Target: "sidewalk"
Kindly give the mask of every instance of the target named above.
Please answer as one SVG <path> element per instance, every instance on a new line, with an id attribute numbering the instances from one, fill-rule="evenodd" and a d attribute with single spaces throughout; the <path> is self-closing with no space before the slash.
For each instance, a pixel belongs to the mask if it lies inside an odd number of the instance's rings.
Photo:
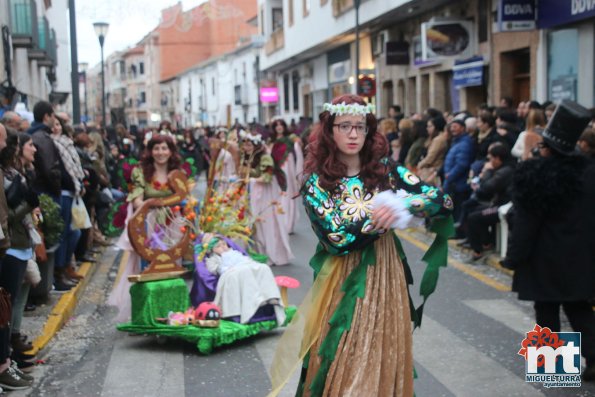
<path id="1" fill-rule="evenodd" d="M 45 354 L 44 349 L 54 337 L 72 317 L 79 303 L 85 296 L 84 292 L 87 286 L 91 281 L 98 269 L 105 269 L 106 273 L 110 269 L 115 260 L 120 260 L 121 253 L 112 246 L 106 247 L 97 247 L 102 251 L 92 256 L 97 262 L 85 262 L 80 265 L 78 273 L 84 276 L 74 288 L 69 291 L 64 293 L 50 292 L 46 302 L 37 306 L 35 310 L 24 313 L 21 329 L 21 332 L 27 335 L 32 342 L 34 348 L 27 353 L 35 354 L 41 359 Z"/>
<path id="2" fill-rule="evenodd" d="M 500 265 L 500 260 L 502 259 L 497 252 L 491 252 L 483 258 L 475 262 L 475 264 L 485 264 L 497 270 L 502 273 L 512 277 L 513 271 L 505 268 Z M 428 232 L 422 228 L 406 229 L 406 233 L 416 240 L 421 241 L 427 244 L 431 244 L 434 238 L 433 234 Z M 471 250 L 459 247 L 457 244 L 458 240 L 449 240 L 449 255 L 456 253 L 457 258 L 466 258 L 471 254 Z M 469 264 L 465 259 L 461 259 L 462 262 Z"/>

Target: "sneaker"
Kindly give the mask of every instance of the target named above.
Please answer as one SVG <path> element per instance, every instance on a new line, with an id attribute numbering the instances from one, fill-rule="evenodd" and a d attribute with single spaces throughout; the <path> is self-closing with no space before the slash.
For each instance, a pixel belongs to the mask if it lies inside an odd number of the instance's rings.
<path id="1" fill-rule="evenodd" d="M 0 373 L 0 387 L 1 387 L 7 390 L 22 390 L 28 388 L 32 385 L 32 382 L 26 380 L 18 375 L 16 371 L 12 367 L 8 367 L 4 372 Z"/>
<path id="2" fill-rule="evenodd" d="M 11 360 L 11 368 L 16 372 L 18 376 L 27 381 L 28 381 L 32 382 L 34 379 L 32 375 L 27 374 L 19 369 L 18 365 L 16 364 L 18 363 L 13 360 Z"/>
<path id="3" fill-rule="evenodd" d="M 59 278 L 54 281 L 54 290 L 58 292 L 64 292 L 69 291 L 76 285 L 66 281 L 64 278 Z"/>

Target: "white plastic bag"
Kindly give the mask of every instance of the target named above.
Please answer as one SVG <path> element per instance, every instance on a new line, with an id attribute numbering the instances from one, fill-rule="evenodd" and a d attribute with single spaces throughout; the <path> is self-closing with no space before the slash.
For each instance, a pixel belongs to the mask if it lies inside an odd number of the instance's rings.
<path id="1" fill-rule="evenodd" d="M 87 229 L 92 227 L 89 216 L 84 203 L 80 197 L 76 197 L 73 201 L 71 212 L 72 212 L 71 228 L 74 230 L 79 229 Z"/>
<path id="2" fill-rule="evenodd" d="M 39 283 L 41 281 L 41 277 L 39 268 L 37 262 L 33 259 L 31 259 L 27 261 L 27 266 L 25 274 L 25 280 L 30 283 L 32 287 L 36 287 Z"/>

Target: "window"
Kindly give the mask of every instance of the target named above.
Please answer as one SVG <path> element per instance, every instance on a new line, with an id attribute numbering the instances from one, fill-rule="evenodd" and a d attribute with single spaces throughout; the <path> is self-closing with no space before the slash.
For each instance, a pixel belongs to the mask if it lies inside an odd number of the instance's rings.
<path id="1" fill-rule="evenodd" d="M 289 26 L 293 26 L 294 19 L 293 18 L 293 0 L 288 0 L 288 24 Z"/>
<path id="2" fill-rule="evenodd" d="M 286 74 L 283 77 L 283 91 L 284 109 L 287 113 L 289 110 L 289 76 L 290 75 Z"/>
<path id="3" fill-rule="evenodd" d="M 311 0 L 302 0 L 303 2 L 303 16 L 306 17 L 309 15 L 311 8 Z"/>
<path id="4" fill-rule="evenodd" d="M 140 62 L 139 65 L 139 74 L 142 75 L 144 74 L 144 62 Z"/>
<path id="5" fill-rule="evenodd" d="M 121 76 L 124 76 L 125 74 L 125 62 L 121 61 L 120 63 L 119 61 L 119 72 Z"/>
<path id="6" fill-rule="evenodd" d="M 215 95 L 215 78 L 212 78 L 211 81 L 212 95 Z"/>
<path id="7" fill-rule="evenodd" d="M 300 79 L 299 74 L 296 70 L 292 74 L 292 88 L 293 110 L 298 112 L 299 108 L 299 83 Z"/>
<path id="8" fill-rule="evenodd" d="M 272 31 L 275 31 L 283 28 L 283 13 L 282 8 L 273 8 L 272 11 Z"/>
<path id="9" fill-rule="evenodd" d="M 234 104 L 237 105 L 241 105 L 241 85 L 235 85 L 234 88 Z"/>
<path id="10" fill-rule="evenodd" d="M 140 91 L 140 103 L 143 104 L 141 103 L 146 103 L 146 94 L 143 90 L 141 93 Z"/>
<path id="11" fill-rule="evenodd" d="M 548 81 L 548 99 L 554 101 L 559 101 L 563 99 L 577 100 L 577 92 L 579 52 L 579 36 L 578 29 L 563 29 L 548 33 L 548 63 L 547 67 Z"/>

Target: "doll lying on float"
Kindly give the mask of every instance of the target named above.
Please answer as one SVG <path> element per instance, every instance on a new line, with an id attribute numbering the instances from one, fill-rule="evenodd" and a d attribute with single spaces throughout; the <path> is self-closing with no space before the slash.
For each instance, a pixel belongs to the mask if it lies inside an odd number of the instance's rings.
<path id="1" fill-rule="evenodd" d="M 275 277 L 269 266 L 254 259 L 243 249 L 230 239 L 223 236 L 206 233 L 202 238 L 202 244 L 196 246 L 194 281 L 191 293 L 192 305 L 197 306 L 203 302 L 212 302 L 221 308 L 222 318 L 244 324 L 270 320 L 274 320 L 279 324 L 285 323 L 286 288 L 295 288 L 299 286 L 299 282 L 288 277 Z"/>

